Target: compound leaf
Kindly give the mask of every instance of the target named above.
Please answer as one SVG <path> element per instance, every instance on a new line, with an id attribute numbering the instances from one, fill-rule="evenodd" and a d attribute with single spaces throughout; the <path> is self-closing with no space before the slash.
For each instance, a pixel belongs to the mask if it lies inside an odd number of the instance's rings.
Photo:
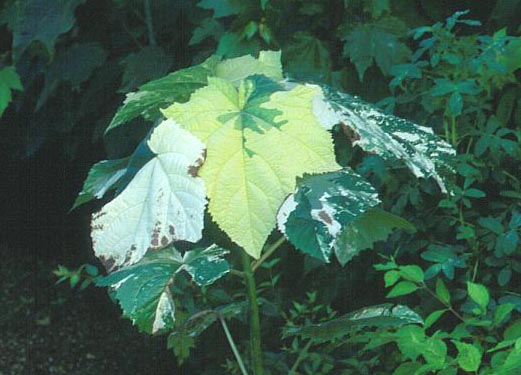
<path id="1" fill-rule="evenodd" d="M 323 85 L 325 99 L 318 97 L 315 103 L 315 112 L 320 122 L 328 129 L 336 123 L 341 124 L 346 132 L 353 131 L 355 140 L 354 144 L 359 146 L 367 152 L 379 154 L 385 159 L 403 161 L 416 177 L 423 178 L 434 178 L 442 191 L 447 193 L 446 182 L 443 175 L 447 172 L 452 171 L 451 160 L 456 151 L 447 143 L 434 135 L 432 129 L 414 124 L 410 121 L 386 114 L 377 109 L 373 106 L 347 94 L 337 91 Z"/>
<path id="2" fill-rule="evenodd" d="M 199 140 L 170 119 L 161 123 L 151 134 L 148 145 L 156 155 L 141 168 L 126 187 L 115 199 L 104 206 L 101 211 L 93 215 L 91 234 L 95 253 L 105 264 L 109 270 L 132 264 L 140 260 L 148 250 L 163 247 L 175 240 L 183 240 L 195 242 L 200 239 L 203 226 L 204 209 L 206 204 L 205 189 L 202 179 L 194 175 L 202 160 L 205 148 Z"/>
<path id="3" fill-rule="evenodd" d="M 350 222 L 362 215 L 369 209 L 380 203 L 376 190 L 365 180 L 350 169 L 345 169 L 338 171 L 315 175 L 306 175 L 302 178 L 298 179 L 296 191 L 287 198 L 279 209 L 277 216 L 278 227 L 286 236 L 295 247 L 306 253 L 324 261 L 328 262 L 333 249 L 337 247 L 337 241 L 338 237 Z"/>
<path id="4" fill-rule="evenodd" d="M 245 249 L 247 253 L 256 258 L 260 256 L 264 242 L 274 227 L 277 210 L 287 195 L 293 192 L 296 178 L 306 173 L 321 173 L 339 169 L 334 153 L 331 135 L 317 123 L 313 115 L 311 103 L 318 91 L 316 87 L 297 85 L 292 91 L 284 91 L 280 85 L 264 76 L 255 75 L 241 82 L 238 89 L 232 83 L 219 78 L 209 78 L 209 85 L 195 92 L 188 103 L 182 104 L 177 103 L 163 111 L 166 117 L 172 118 L 200 139 L 207 147 L 207 158 L 199 173 L 205 182 L 210 200 L 209 211 L 215 221 L 230 237 L 233 241 Z"/>
<path id="5" fill-rule="evenodd" d="M 149 254 L 136 264 L 126 267 L 103 278 L 97 282 L 97 286 L 107 286 L 112 288 L 125 316 L 130 318 L 140 329 L 148 333 L 155 333 L 167 328 L 172 328 L 175 320 L 175 308 L 174 299 L 170 290 L 169 285 L 175 281 L 175 276 L 182 271 L 188 272 L 199 286 L 209 285 L 226 274 L 229 270 L 229 264 L 222 258 L 228 251 L 213 245 L 205 249 L 197 249 L 187 252 L 183 255 L 173 248 L 169 247 Z"/>

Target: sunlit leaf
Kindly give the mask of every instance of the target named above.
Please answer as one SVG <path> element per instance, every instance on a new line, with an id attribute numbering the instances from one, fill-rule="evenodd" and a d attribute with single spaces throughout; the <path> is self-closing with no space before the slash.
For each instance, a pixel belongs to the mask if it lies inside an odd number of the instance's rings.
<path id="1" fill-rule="evenodd" d="M 95 253 L 105 264 L 109 270 L 132 264 L 140 260 L 148 250 L 163 247 L 175 240 L 198 241 L 201 237 L 206 199 L 203 181 L 195 174 L 203 159 L 204 145 L 187 131 L 182 129 L 174 121 L 168 120 L 161 123 L 153 132 L 148 142 L 149 147 L 156 156 L 144 165 L 120 194 L 113 200 L 104 206 L 101 211 L 93 215 L 91 234 Z"/>
<path id="2" fill-rule="evenodd" d="M 253 257 L 258 258 L 266 239 L 274 227 L 277 210 L 286 196 L 294 191 L 296 178 L 306 173 L 321 173 L 339 169 L 334 156 L 331 135 L 317 123 L 312 112 L 312 102 L 319 88 L 299 85 L 290 91 L 285 91 L 280 85 L 264 76 L 253 76 L 241 82 L 238 89 L 230 82 L 217 78 L 209 78 L 209 85 L 193 94 L 189 102 L 184 104 L 175 104 L 164 111 L 165 116 L 174 119 L 201 140 L 207 147 L 207 159 L 200 172 L 208 191 L 210 213 L 217 224 L 229 235 L 232 240 L 241 246 Z"/>

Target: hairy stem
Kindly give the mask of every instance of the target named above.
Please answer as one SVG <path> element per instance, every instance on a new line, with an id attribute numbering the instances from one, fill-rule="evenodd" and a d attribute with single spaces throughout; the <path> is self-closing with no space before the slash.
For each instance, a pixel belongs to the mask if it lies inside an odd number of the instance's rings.
<path id="1" fill-rule="evenodd" d="M 248 298 L 250 306 L 250 331 L 251 353 L 254 375 L 264 375 L 262 356 L 261 340 L 260 319 L 259 309 L 257 297 L 256 287 L 253 270 L 251 264 L 250 257 L 243 250 L 242 259 L 243 257 L 244 278 L 248 294 Z"/>
<path id="2" fill-rule="evenodd" d="M 230 346 L 234 354 L 241 371 L 242 375 L 248 375 L 248 373 L 246 369 L 243 361 L 232 337 L 225 320 L 221 315 L 219 315 L 219 319 L 226 336 Z"/>
<path id="3" fill-rule="evenodd" d="M 264 253 L 258 260 L 253 263 L 252 267 L 251 267 L 253 272 L 267 259 L 285 242 L 285 237 L 283 236 L 276 241 L 268 247 Z"/>

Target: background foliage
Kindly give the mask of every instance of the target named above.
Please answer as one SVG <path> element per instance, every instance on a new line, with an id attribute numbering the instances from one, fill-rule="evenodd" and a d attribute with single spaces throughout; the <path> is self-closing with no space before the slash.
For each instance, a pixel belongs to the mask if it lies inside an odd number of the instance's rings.
<path id="1" fill-rule="evenodd" d="M 287 373 L 295 359 L 299 360 L 298 374 L 370 374 L 455 373 L 516 374 L 521 364 L 521 291 L 518 286 L 521 261 L 519 256 L 521 131 L 521 89 L 519 83 L 521 63 L 520 2 L 515 0 L 476 2 L 381 0 L 251 0 L 153 1 L 17 0 L 5 2 L 0 18 L 0 77 L 1 147 L 5 160 L 57 160 L 69 169 L 66 208 L 70 206 L 89 165 L 109 149 L 109 159 L 128 157 L 152 125 L 142 118 L 102 136 L 125 94 L 171 71 L 204 61 L 210 54 L 233 57 L 268 49 L 281 50 L 285 70 L 290 78 L 328 83 L 423 125 L 431 126 L 458 150 L 457 175 L 450 188 L 454 195 L 440 196 L 434 181 L 414 180 L 405 171 L 347 144 L 337 155 L 344 165 L 352 165 L 378 189 L 388 210 L 409 220 L 416 226 L 416 234 L 400 232 L 342 266 L 335 263 L 327 265 L 292 252 L 283 251 L 263 267 L 261 289 L 266 356 L 272 373 Z M 425 325 L 409 324 L 398 329 L 378 328 L 374 331 L 334 328 L 321 326 L 327 339 L 309 341 L 309 328 L 364 306 L 382 303 L 393 298 L 413 308 L 425 321 Z M 179 361 L 198 373 L 237 372 L 230 353 L 224 347 L 216 349 L 217 331 L 212 326 L 198 343 L 198 353 L 207 352 L 204 367 L 187 357 L 188 349 L 195 345 L 193 338 L 181 329 L 167 338 Z M 185 296 L 184 307 L 201 302 L 215 307 L 239 299 L 232 284 Z M 237 335 L 241 342 L 241 308 L 221 313 L 236 317 Z M 284 325 L 284 352 L 279 352 L 280 325 Z M 57 191 L 49 191 L 49 201 L 56 198 Z"/>

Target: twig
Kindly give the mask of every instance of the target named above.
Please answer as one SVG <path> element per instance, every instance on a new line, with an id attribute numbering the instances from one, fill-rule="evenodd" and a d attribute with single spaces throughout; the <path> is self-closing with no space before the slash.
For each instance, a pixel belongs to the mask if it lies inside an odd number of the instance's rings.
<path id="1" fill-rule="evenodd" d="M 252 271 L 255 272 L 255 271 L 266 259 L 270 257 L 272 253 L 276 251 L 285 241 L 285 237 L 283 236 L 276 241 L 268 247 L 268 248 L 260 258 L 252 264 Z"/>
<path id="2" fill-rule="evenodd" d="M 148 41 L 150 46 L 156 46 L 157 42 L 155 38 L 152 19 L 151 11 L 150 0 L 144 0 L 144 8 L 145 18 L 148 36 Z"/>
<path id="3" fill-rule="evenodd" d="M 225 321 L 225 320 L 221 314 L 218 314 L 219 319 L 226 336 L 230 346 L 234 354 L 241 371 L 243 375 L 248 375 L 248 373 L 238 350 L 235 344 L 232 336 Z"/>
<path id="4" fill-rule="evenodd" d="M 288 374 L 289 375 L 295 375 L 298 368 L 300 364 L 304 359 L 307 354 L 309 349 L 313 343 L 313 339 L 310 339 L 306 345 L 299 354 L 299 355 L 293 365 Z"/>

